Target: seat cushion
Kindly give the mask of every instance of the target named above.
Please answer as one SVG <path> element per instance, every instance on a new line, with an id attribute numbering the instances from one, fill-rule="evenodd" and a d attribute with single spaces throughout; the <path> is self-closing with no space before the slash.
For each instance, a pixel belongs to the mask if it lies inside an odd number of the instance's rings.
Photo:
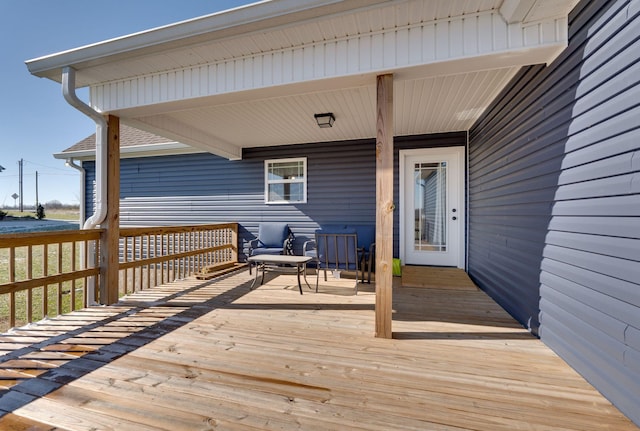
<path id="1" fill-rule="evenodd" d="M 258 240 L 260 241 L 260 246 L 268 248 L 274 248 L 279 247 L 282 251 L 283 244 L 289 234 L 288 223 L 261 223 L 259 226 Z"/>
<path id="2" fill-rule="evenodd" d="M 342 225 L 325 225 L 315 231 L 316 234 L 351 234 L 356 233 L 356 229 L 353 227 Z"/>
<path id="3" fill-rule="evenodd" d="M 353 226 L 356 230 L 358 237 L 358 248 L 368 251 L 371 244 L 375 243 L 375 225 L 357 225 Z"/>
<path id="4" fill-rule="evenodd" d="M 266 247 L 259 247 L 252 250 L 252 256 L 263 254 L 272 255 L 277 255 L 282 254 L 284 248 L 280 247 L 272 247 L 274 248 Z"/>

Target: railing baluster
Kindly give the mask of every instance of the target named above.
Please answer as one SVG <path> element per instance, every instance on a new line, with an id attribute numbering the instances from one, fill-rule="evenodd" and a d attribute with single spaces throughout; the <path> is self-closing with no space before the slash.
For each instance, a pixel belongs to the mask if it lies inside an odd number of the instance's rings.
<path id="1" fill-rule="evenodd" d="M 190 270 L 190 264 L 191 258 L 192 257 L 188 256 L 184 258 L 183 273 L 181 277 L 181 278 L 185 278 L 185 274 L 187 274 Z M 183 245 L 183 251 L 191 247 L 190 238 L 191 240 L 191 235 L 189 232 L 185 232 L 185 236 L 184 234 L 185 239 Z"/>
<path id="2" fill-rule="evenodd" d="M 193 265 L 193 256 L 188 256 L 186 259 L 185 273 L 183 274 L 183 278 L 186 278 L 191 271 L 192 271 Z M 186 249 L 191 249 L 193 246 L 193 232 L 187 232 L 187 236 Z"/>
<path id="3" fill-rule="evenodd" d="M 82 269 L 86 269 L 89 267 L 88 262 L 89 252 L 88 254 L 89 246 L 89 241 L 85 240 L 83 243 L 82 256 L 82 266 L 81 264 Z M 83 281 L 83 303 L 84 307 L 88 307 L 90 301 L 88 297 L 89 293 L 88 286 L 89 281 L 89 277 L 84 276 Z"/>
<path id="4" fill-rule="evenodd" d="M 76 310 L 76 279 L 74 278 L 71 282 L 70 301 L 71 307 L 71 311 Z M 70 267 L 71 272 L 76 272 L 76 262 L 77 256 L 76 252 L 77 242 L 73 241 L 71 244 L 71 269 Z"/>
<path id="5" fill-rule="evenodd" d="M 133 266 L 132 271 L 132 292 L 136 292 L 136 272 L 137 268 Z M 136 261 L 136 237 L 132 237 L 132 261 Z"/>
<path id="6" fill-rule="evenodd" d="M 146 241 L 146 245 L 145 258 L 150 258 L 150 235 L 145 235 Z M 150 266 L 148 263 L 146 266 L 145 264 L 146 274 L 146 288 L 148 289 L 150 286 Z M 144 289 L 144 286 L 140 288 Z"/>
<path id="7" fill-rule="evenodd" d="M 80 266 L 82 270 L 88 268 L 88 241 L 84 240 L 86 241 L 81 242 L 81 249 Z M 83 282 L 83 306 L 86 307 L 88 306 L 88 277 L 84 276 L 82 280 Z"/>
<path id="8" fill-rule="evenodd" d="M 173 281 L 177 280 L 178 264 L 178 260 L 179 259 L 175 258 L 172 261 L 172 281 Z M 172 243 L 173 241 L 172 252 L 175 257 L 177 254 L 176 246 L 177 244 L 178 233 L 174 232 L 172 235 Z"/>
<path id="9" fill-rule="evenodd" d="M 183 267 L 183 271 L 181 275 L 181 278 L 185 278 L 186 274 L 189 272 L 190 264 L 190 256 L 188 256 L 184 258 Z M 182 245 L 182 251 L 184 251 L 190 247 L 190 234 L 189 232 L 185 232 L 184 237 L 184 241 Z"/>
<path id="10" fill-rule="evenodd" d="M 205 232 L 201 231 L 199 233 L 198 231 L 199 243 L 199 249 L 205 249 L 205 243 L 206 245 L 205 236 Z M 200 254 L 198 256 L 199 263 L 199 267 L 197 268 L 197 272 L 200 272 L 204 267 L 206 264 L 206 255 Z"/>
<path id="11" fill-rule="evenodd" d="M 16 323 L 16 313 L 15 304 L 16 306 L 15 297 L 15 291 L 11 291 L 9 298 L 9 302 L 8 306 L 9 310 L 9 323 L 10 327 L 14 327 Z M 15 247 L 9 247 L 9 282 L 12 283 L 16 281 L 15 276 L 16 267 L 15 266 L 16 259 L 15 252 Z"/>
<path id="12" fill-rule="evenodd" d="M 154 245 L 154 258 L 159 257 L 158 252 L 158 235 L 154 233 L 153 237 Z M 158 264 L 154 262 L 153 266 L 154 270 L 154 287 L 155 287 L 159 285 L 158 280 Z"/>
<path id="13" fill-rule="evenodd" d="M 173 259 L 166 261 L 167 265 L 167 282 L 171 282 L 174 281 L 173 276 L 173 269 L 174 261 Z M 170 233 L 169 233 L 166 240 L 167 242 L 167 253 L 168 255 L 172 255 L 176 254 L 173 251 L 174 234 Z"/>
<path id="14" fill-rule="evenodd" d="M 44 318 L 48 316 L 48 283 L 43 286 L 42 293 L 43 297 L 42 304 L 42 317 Z M 49 276 L 48 265 L 48 244 L 44 244 L 43 247 L 43 276 Z"/>
<path id="15" fill-rule="evenodd" d="M 148 237 L 148 258 L 152 260 L 155 256 L 154 234 L 150 234 Z M 154 266 L 151 262 L 147 265 L 148 275 L 147 289 L 154 287 L 154 282 L 153 278 Z"/>
<path id="16" fill-rule="evenodd" d="M 179 256 L 182 251 L 182 246 L 184 243 L 184 239 L 185 233 L 181 232 L 177 234 L 177 246 L 178 254 Z M 184 263 L 184 257 L 178 257 L 177 261 L 178 269 L 177 267 L 176 279 L 181 279 L 182 277 L 182 267 Z"/>
<path id="17" fill-rule="evenodd" d="M 57 304 L 56 314 L 58 315 L 62 313 L 63 303 L 62 305 L 63 293 L 63 283 L 59 281 L 57 289 Z M 62 244 L 61 242 L 57 244 L 57 274 L 62 273 Z"/>
<path id="18" fill-rule="evenodd" d="M 165 236 L 164 234 L 160 236 L 161 244 L 161 253 L 164 255 L 169 254 L 165 252 Z M 165 264 L 164 261 L 161 265 L 161 284 L 165 284 Z"/>
<path id="19" fill-rule="evenodd" d="M 26 305 L 25 303 L 26 311 L 26 318 L 27 322 L 33 322 L 33 289 L 29 288 L 26 293 Z M 33 249 L 32 245 L 27 245 L 26 266 L 26 279 L 31 280 L 33 277 L 33 257 L 32 253 Z"/>
<path id="20" fill-rule="evenodd" d="M 124 237 L 123 246 L 123 262 L 125 263 L 129 262 L 128 240 L 129 239 L 128 237 Z M 129 292 L 128 285 L 128 269 L 125 268 L 123 276 L 124 291 L 127 293 Z"/>

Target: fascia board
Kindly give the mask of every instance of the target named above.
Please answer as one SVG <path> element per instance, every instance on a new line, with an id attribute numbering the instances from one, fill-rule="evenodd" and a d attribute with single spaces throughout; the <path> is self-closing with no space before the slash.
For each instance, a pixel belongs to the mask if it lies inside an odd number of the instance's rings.
<path id="1" fill-rule="evenodd" d="M 80 71 L 84 67 L 137 56 L 143 54 L 158 52 L 198 43 L 207 40 L 213 40 L 288 24 L 302 20 L 312 19 L 331 13 L 337 13 L 385 2 L 390 0 L 307 0 L 303 2 L 296 0 L 267 0 L 137 33 L 25 61 L 29 72 L 35 76 L 48 78 L 57 81 L 61 80 L 60 69 L 68 65 Z"/>

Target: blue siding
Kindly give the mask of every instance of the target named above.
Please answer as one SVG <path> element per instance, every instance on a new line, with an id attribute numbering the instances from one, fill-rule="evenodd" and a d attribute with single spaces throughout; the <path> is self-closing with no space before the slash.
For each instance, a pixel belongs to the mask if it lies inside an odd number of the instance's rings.
<path id="1" fill-rule="evenodd" d="M 533 66 L 522 70 L 470 131 L 469 156 L 469 273 L 479 285 L 565 359 L 636 423 L 640 423 L 640 141 L 640 23 L 638 2 L 623 0 L 581 1 L 570 16 L 570 45 L 550 66 Z"/>
<path id="2" fill-rule="evenodd" d="M 346 223 L 375 225 L 375 140 L 370 140 L 244 149 L 243 160 L 231 161 L 206 153 L 198 154 L 121 159 L 121 193 L 120 218 L 122 226 L 194 224 L 235 221 L 240 223 L 241 248 L 246 247 L 247 241 L 254 238 L 261 221 L 285 221 L 289 223 L 296 237 L 295 247 L 298 253 L 305 240 L 310 239 L 319 225 Z M 307 157 L 308 193 L 307 204 L 278 204 L 268 205 L 264 203 L 264 159 Z M 396 138 L 396 164 L 398 151 L 402 149 L 438 146 L 465 145 L 467 133 L 451 133 L 425 136 Z M 87 171 L 87 209 L 93 208 L 92 187 L 95 166 L 93 162 L 85 162 L 84 166 Z M 396 165 L 395 190 L 396 196 L 399 190 Z M 398 256 L 398 243 L 396 239 L 394 254 Z M 396 215 L 396 235 L 399 228 Z"/>

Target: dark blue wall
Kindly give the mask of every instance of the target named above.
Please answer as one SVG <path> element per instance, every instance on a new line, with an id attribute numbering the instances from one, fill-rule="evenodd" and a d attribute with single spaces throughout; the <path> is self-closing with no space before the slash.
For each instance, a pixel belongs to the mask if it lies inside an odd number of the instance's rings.
<path id="1" fill-rule="evenodd" d="M 121 160 L 121 194 L 120 217 L 122 226 L 134 226 L 196 224 L 235 221 L 241 224 L 240 237 L 244 245 L 256 236 L 260 221 L 285 221 L 289 223 L 296 237 L 295 250 L 299 252 L 305 240 L 310 239 L 319 225 L 344 223 L 375 225 L 375 140 L 360 140 L 353 141 L 244 149 L 242 161 L 230 161 L 207 153 L 125 159 Z M 290 157 L 307 157 L 308 195 L 307 204 L 264 204 L 264 160 Z M 441 146 L 466 145 L 466 132 L 410 137 L 398 137 L 395 142 L 396 164 L 394 183 L 395 196 L 398 197 L 398 150 L 405 149 Z M 93 184 L 95 166 L 93 162 L 84 162 L 87 173 L 87 209 L 93 208 Z M 396 211 L 394 253 L 398 257 L 398 215 Z"/>
<path id="2" fill-rule="evenodd" d="M 519 73 L 470 132 L 469 157 L 469 273 L 480 286 L 566 360 L 636 423 L 640 423 L 640 48 L 640 1 L 582 1 L 570 15 L 570 45 L 550 66 L 527 67 Z"/>

